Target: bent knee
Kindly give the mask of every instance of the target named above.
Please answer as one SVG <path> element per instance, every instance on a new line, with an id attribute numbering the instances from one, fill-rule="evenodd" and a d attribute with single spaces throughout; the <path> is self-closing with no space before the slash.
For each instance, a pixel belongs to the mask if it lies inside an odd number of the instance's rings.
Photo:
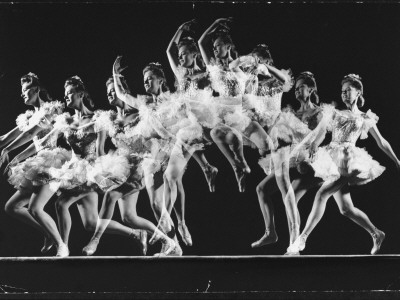
<path id="1" fill-rule="evenodd" d="M 96 230 L 97 221 L 93 220 L 88 220 L 83 224 L 86 231 L 93 232 Z"/>

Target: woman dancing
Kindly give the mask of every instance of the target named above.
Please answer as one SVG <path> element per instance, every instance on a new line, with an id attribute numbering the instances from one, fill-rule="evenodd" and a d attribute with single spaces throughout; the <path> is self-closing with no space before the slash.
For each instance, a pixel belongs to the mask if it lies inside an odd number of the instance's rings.
<path id="1" fill-rule="evenodd" d="M 178 102 L 172 102 L 168 89 L 164 72 L 160 64 L 156 63 L 151 63 L 146 66 L 143 71 L 145 91 L 150 95 L 140 95 L 136 98 L 123 89 L 120 81 L 121 71 L 120 63 L 121 57 L 117 57 L 113 67 L 114 86 L 117 97 L 130 106 L 139 110 L 140 121 L 135 127 L 133 135 L 135 134 L 143 137 L 149 150 L 149 155 L 145 156 L 141 164 L 143 169 L 145 185 L 148 193 L 152 209 L 156 218 L 159 222 L 160 229 L 175 241 L 175 248 L 168 254 L 182 256 L 182 251 L 175 234 L 174 226 L 167 209 L 171 204 L 165 203 L 163 197 L 163 180 L 162 175 L 166 168 L 171 152 L 176 140 L 175 135 L 180 128 L 180 122 L 184 115 L 184 111 L 182 115 L 182 104 Z M 169 252 L 167 243 L 162 245 L 161 253 Z M 102 229 L 106 225 L 107 219 L 99 223 Z"/>
<path id="2" fill-rule="evenodd" d="M 211 130 L 211 136 L 213 140 L 230 163 L 235 173 L 240 192 L 244 192 L 245 188 L 245 177 L 250 173 L 250 169 L 243 155 L 243 142 L 242 133 L 246 131 L 246 135 L 262 152 L 268 150 L 267 137 L 265 132 L 259 124 L 252 122 L 249 116 L 243 110 L 242 101 L 242 97 L 245 92 L 245 87 L 247 78 L 239 76 L 229 68 L 230 64 L 237 55 L 231 38 L 227 32 L 229 30 L 228 23 L 232 20 L 222 18 L 215 21 L 203 34 L 199 41 L 199 46 L 201 54 L 209 72 L 213 89 L 220 95 L 214 98 L 215 104 L 218 108 L 219 115 L 222 121 Z M 212 40 L 214 57 L 208 49 Z"/>
<path id="3" fill-rule="evenodd" d="M 268 159 L 264 159 L 260 162 L 268 176 L 258 184 L 256 189 L 259 202 L 265 225 L 265 233 L 260 239 L 250 245 L 254 248 L 274 243 L 278 240 L 274 222 L 274 212 L 272 200 L 272 195 L 278 191 L 279 187 L 275 178 L 276 177 L 274 167 Z M 297 78 L 295 84 L 295 94 L 296 98 L 300 103 L 300 107 L 295 114 L 310 130 L 314 130 L 320 122 L 322 118 L 322 109 L 318 106 L 319 100 L 316 81 L 313 74 L 309 72 L 303 72 Z M 316 177 L 309 166 L 307 165 L 306 161 L 316 148 L 323 140 L 326 135 L 320 134 L 313 142 L 311 148 L 306 149 L 308 153 L 304 153 L 300 156 L 296 155 L 289 158 L 289 168 L 290 176 L 287 178 L 294 178 L 291 184 L 296 204 L 308 189 L 322 184 L 322 180 Z M 260 112 L 273 114 L 273 110 L 259 110 Z M 269 121 L 270 119 L 264 118 L 271 126 L 273 123 Z M 281 101 L 276 107 L 276 112 Z M 300 221 L 299 215 L 297 220 Z"/>
<path id="4" fill-rule="evenodd" d="M 35 212 L 35 204 L 41 193 L 45 191 L 51 178 L 48 173 L 50 167 L 58 168 L 71 157 L 69 151 L 56 147 L 57 139 L 50 139 L 42 143 L 41 139 L 52 130 L 53 126 L 54 120 L 64 109 L 64 104 L 58 101 L 53 101 L 45 88 L 40 84 L 39 79 L 35 74 L 30 73 L 21 77 L 22 96 L 26 104 L 34 106 L 35 110 L 29 110 L 22 114 L 17 119 L 17 127 L 1 138 L 1 145 L 10 144 L 2 150 L 2 163 L 9 152 L 28 142 L 33 140 L 33 143 L 26 149 L 15 157 L 9 165 L 10 171 L 9 181 L 17 190 L 14 194 L 7 202 L 5 206 L 5 212 L 43 233 L 45 237 L 43 246 L 40 252 L 47 253 L 57 241 L 57 246 L 60 252 L 63 248 L 60 240 L 54 240 L 52 237 L 31 214 L 30 212 Z M 29 157 L 37 153 L 34 157 Z"/>
<path id="5" fill-rule="evenodd" d="M 145 148 L 143 145 L 144 140 L 140 136 L 132 135 L 139 120 L 138 111 L 120 100 L 116 95 L 113 76 L 106 83 L 109 103 L 117 108 L 117 117 L 109 111 L 102 113 L 95 122 L 95 126 L 98 130 L 102 130 L 106 129 L 114 144 L 117 148 L 116 152 L 104 155 L 104 138 L 100 146 L 103 155 L 96 159 L 94 166 L 89 175 L 92 179 L 105 193 L 103 202 L 99 216 L 100 221 L 92 238 L 88 245 L 83 250 L 84 255 L 92 255 L 96 250 L 103 232 L 109 224 L 106 220 L 111 220 L 116 201 L 118 201 L 122 219 L 128 226 L 141 229 L 141 241 L 143 245 L 143 254 L 146 255 L 147 249 L 147 231 L 154 237 L 150 241 L 151 244 L 158 240 L 165 244 L 163 254 L 168 255 L 175 247 L 175 243 L 163 233 L 157 229 L 153 223 L 137 215 L 136 207 L 139 191 L 144 187 L 142 183 L 143 175 L 143 171 L 141 167 Z M 122 89 L 129 93 L 131 93 L 124 79 L 121 76 L 120 81 L 122 85 Z M 123 171 L 127 168 L 127 172 Z"/>
<path id="6" fill-rule="evenodd" d="M 208 144 L 212 142 L 210 131 L 217 123 L 217 115 L 208 106 L 212 100 L 212 92 L 207 74 L 202 66 L 204 65 L 196 43 L 191 37 L 185 37 L 180 39 L 183 32 L 188 31 L 195 21 L 192 20 L 180 26 L 168 46 L 167 53 L 170 64 L 176 78 L 177 91 L 175 96 L 180 98 L 188 107 L 188 113 L 196 118 L 195 123 L 181 131 L 178 135 L 184 136 L 189 134 L 188 130 L 201 130 L 203 133 L 202 139 L 195 142 L 197 143 Z M 181 212 L 177 211 L 178 207 L 175 208 L 178 219 L 178 229 L 186 245 L 192 246 L 192 239 L 185 221 L 185 195 L 182 184 L 182 177 L 186 167 L 187 163 L 191 156 L 186 147 L 177 144 L 174 153 L 179 154 L 181 151 L 183 155 L 172 155 L 167 168 L 164 174 L 165 186 L 164 197 L 167 197 L 166 202 L 170 203 L 170 206 L 174 205 L 175 199 L 168 199 L 177 187 L 180 191 Z M 201 167 L 206 178 L 209 188 L 211 192 L 215 191 L 215 180 L 218 170 L 213 166 L 209 164 L 204 154 L 204 150 L 191 151 L 192 155 Z M 202 128 L 196 128 L 198 123 Z M 171 212 L 171 207 L 167 209 Z M 186 138 L 185 143 L 189 142 Z"/>
<path id="7" fill-rule="evenodd" d="M 400 162 L 393 151 L 390 145 L 381 135 L 376 125 L 378 117 L 370 111 L 364 113 L 358 109 L 365 103 L 363 95 L 364 90 L 361 78 L 357 75 L 351 74 L 344 77 L 342 81 L 342 99 L 348 110 L 334 111 L 331 123 L 326 125 L 332 127 L 332 140 L 328 146 L 319 148 L 312 163 L 316 176 L 323 178 L 324 182 L 316 195 L 312 210 L 307 220 L 306 225 L 301 234 L 287 250 L 291 252 L 298 252 L 304 250 L 307 238 L 323 216 L 327 201 L 331 195 L 341 189 L 343 193 L 342 197 L 335 199 L 342 210 L 346 211 L 345 215 L 369 232 L 373 239 L 373 247 L 370 254 L 377 254 L 386 235 L 374 226 L 364 212 L 354 207 L 350 197 L 348 186 L 366 184 L 381 175 L 385 168 L 380 165 L 363 149 L 356 147 L 355 144 L 359 137 L 364 140 L 370 132 L 383 152 L 395 162 L 397 168 L 400 169 Z"/>
<path id="8" fill-rule="evenodd" d="M 281 111 L 281 101 L 283 92 L 290 90 L 292 83 L 290 71 L 280 70 L 273 66 L 273 60 L 268 47 L 263 43 L 254 48 L 250 55 L 240 57 L 230 64 L 231 69 L 240 77 L 247 77 L 246 90 L 244 97 L 245 107 L 251 112 L 252 124 L 262 125 L 265 131 L 255 130 L 252 141 L 258 137 L 258 143 L 262 145 L 259 149 L 264 158 L 260 160 L 260 164 L 268 174 L 273 173 L 257 189 L 258 193 L 263 190 L 263 185 L 271 179 L 275 178 L 284 202 L 288 219 L 290 236 L 290 244 L 296 239 L 299 233 L 299 216 L 293 190 L 290 182 L 289 169 L 290 158 L 295 145 L 305 137 L 310 131 L 290 110 Z M 266 232 L 259 244 L 271 243 L 277 241 L 276 232 Z M 269 210 L 262 210 L 268 228 L 272 227 Z M 242 134 L 246 137 L 251 137 L 250 133 L 247 128 Z M 267 154 L 266 148 L 271 150 L 272 154 Z M 300 159 L 297 153 L 296 160 Z"/>
<path id="9" fill-rule="evenodd" d="M 71 224 L 71 219 L 68 209 L 70 205 L 76 202 L 84 225 L 87 230 L 94 230 L 98 217 L 97 198 L 97 194 L 91 185 L 87 184 L 87 172 L 90 168 L 90 164 L 96 157 L 96 142 L 98 138 L 97 134 L 88 125 L 93 115 L 93 103 L 83 83 L 79 77 L 75 76 L 68 79 L 65 84 L 65 97 L 68 107 L 75 110 L 75 115 L 71 118 L 68 113 L 58 116 L 54 125 L 53 131 L 48 134 L 46 138 L 50 139 L 54 136 L 59 136 L 61 130 L 67 142 L 72 150 L 72 158 L 66 162 L 59 168 L 50 168 L 49 171 L 52 181 L 40 195 L 35 203 L 34 210 L 32 210 L 32 215 L 53 238 L 56 241 L 60 241 L 61 247 L 57 256 L 69 256 L 68 241 Z M 53 220 L 43 209 L 46 204 L 58 189 L 60 196 L 57 200 L 56 207 L 61 236 Z M 109 232 L 127 236 L 133 236 L 138 240 L 141 234 L 114 221 L 109 228 Z"/>

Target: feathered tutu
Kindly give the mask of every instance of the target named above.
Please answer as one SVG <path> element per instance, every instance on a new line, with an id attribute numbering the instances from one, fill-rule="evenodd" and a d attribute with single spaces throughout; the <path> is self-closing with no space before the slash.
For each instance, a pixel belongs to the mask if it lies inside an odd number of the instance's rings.
<path id="1" fill-rule="evenodd" d="M 10 175 L 8 180 L 11 185 L 18 189 L 22 186 L 26 186 L 26 181 L 30 181 L 33 186 L 40 186 L 51 182 L 53 178 L 50 173 L 50 169 L 60 169 L 65 163 L 71 159 L 71 151 L 66 150 L 61 148 L 50 149 L 45 149 L 41 150 L 38 154 L 33 157 L 31 157 L 13 167 L 10 168 Z"/>
<path id="2" fill-rule="evenodd" d="M 116 152 L 98 157 L 93 164 L 93 168 L 88 171 L 88 180 L 96 184 L 104 191 L 111 190 L 125 183 L 130 185 L 134 189 L 138 189 L 142 188 L 142 184 L 143 172 L 140 165 L 142 159 L 131 154 L 130 159 L 126 155 L 121 155 Z"/>
<path id="3" fill-rule="evenodd" d="M 325 181 L 332 181 L 336 180 L 341 176 L 348 178 L 349 184 L 352 185 L 360 185 L 365 184 L 377 178 L 384 172 L 385 168 L 372 158 L 365 149 L 360 148 L 351 143 L 339 144 L 331 143 L 331 145 L 324 147 L 318 149 L 311 164 L 315 172 L 315 176 L 322 178 Z"/>
<path id="4" fill-rule="evenodd" d="M 88 181 L 88 172 L 90 172 L 92 168 L 89 162 L 85 159 L 83 159 L 76 155 L 72 155 L 72 158 L 61 166 L 60 168 L 50 168 L 49 173 L 52 179 L 50 186 L 53 191 L 61 190 L 61 191 L 67 191 L 73 193 L 81 193 L 86 192 L 92 189 L 92 185 Z"/>

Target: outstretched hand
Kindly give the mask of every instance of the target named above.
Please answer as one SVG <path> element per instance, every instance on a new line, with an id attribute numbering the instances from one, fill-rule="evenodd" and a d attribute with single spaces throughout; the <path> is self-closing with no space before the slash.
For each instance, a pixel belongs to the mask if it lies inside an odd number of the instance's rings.
<path id="1" fill-rule="evenodd" d="M 400 172 L 400 162 L 398 159 L 396 162 L 396 167 L 399 172 Z"/>
<path id="2" fill-rule="evenodd" d="M 119 74 L 124 70 L 128 67 L 127 66 L 125 67 L 121 67 L 121 62 L 122 56 L 118 56 L 115 61 L 113 65 L 113 74 Z"/>
<path id="3" fill-rule="evenodd" d="M 16 166 L 19 162 L 17 158 L 14 158 L 11 162 L 7 164 L 6 168 L 4 170 L 3 175 L 7 175 L 7 174 L 12 167 Z"/>
<path id="4" fill-rule="evenodd" d="M 9 159 L 8 150 L 4 149 L 3 150 L 1 153 L 0 160 L 0 168 L 5 162 L 8 163 L 9 161 Z"/>

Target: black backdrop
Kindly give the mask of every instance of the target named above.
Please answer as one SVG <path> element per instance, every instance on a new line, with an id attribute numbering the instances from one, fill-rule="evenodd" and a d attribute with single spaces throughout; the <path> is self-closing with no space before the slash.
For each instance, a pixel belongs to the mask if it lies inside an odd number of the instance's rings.
<path id="1" fill-rule="evenodd" d="M 348 73 L 357 73 L 363 77 L 366 102 L 364 110 L 370 109 L 380 116 L 378 126 L 381 132 L 390 142 L 395 152 L 400 153 L 400 142 L 397 135 L 400 107 L 398 100 L 400 54 L 400 8 L 398 4 L 310 4 L 192 3 L 26 4 L 0 4 L 0 126 L 2 135 L 15 127 L 15 117 L 27 109 L 20 97 L 20 77 L 29 72 L 36 73 L 55 99 L 63 99 L 63 81 L 71 75 L 79 75 L 86 84 L 98 108 L 107 108 L 105 81 L 111 73 L 112 64 L 117 55 L 123 55 L 125 64 L 130 67 L 125 71 L 131 88 L 138 93 L 144 93 L 141 71 L 147 62 L 158 61 L 164 64 L 170 86 L 173 87 L 173 75 L 169 67 L 165 51 L 170 40 L 180 24 L 195 17 L 199 22 L 196 39 L 216 18 L 234 16 L 232 35 L 240 54 L 248 53 L 257 43 L 268 43 L 277 67 L 292 69 L 295 75 L 308 69 L 316 75 L 320 97 L 325 102 L 340 101 L 340 79 Z M 220 169 L 215 193 L 209 193 L 203 174 L 195 162 L 191 160 L 184 178 L 187 199 L 186 220 L 193 237 L 194 247 L 182 247 L 186 255 L 242 255 L 283 254 L 288 244 L 287 222 L 280 194 L 275 195 L 276 221 L 279 240 L 276 244 L 259 249 L 251 249 L 250 244 L 262 235 L 264 227 L 254 188 L 263 177 L 261 169 L 257 167 L 257 152 L 251 149 L 245 149 L 245 154 L 252 169 L 246 193 L 239 194 L 233 172 L 225 159 L 214 145 L 207 150 L 209 161 Z M 382 247 L 382 253 L 400 253 L 400 234 L 398 217 L 400 210 L 399 176 L 392 162 L 379 149 L 373 139 L 369 138 L 357 145 L 367 148 L 371 155 L 387 168 L 382 176 L 368 185 L 350 189 L 355 205 L 365 211 L 376 226 L 386 232 L 387 238 Z M 368 254 L 372 245 L 371 238 L 365 231 L 341 215 L 334 201 L 329 200 L 324 218 L 311 236 L 304 254 Z M 0 256 L 38 256 L 42 241 L 42 235 L 0 211 Z M 139 255 L 139 247 L 127 238 L 105 235 L 96 255 Z M 81 248 L 88 242 L 91 235 L 84 231 L 76 206 L 71 206 L 73 225 L 70 240 L 71 255 L 80 255 Z M 155 222 L 146 193 L 141 192 L 138 206 L 139 214 Z M 311 208 L 315 189 L 298 206 L 304 223 Z M 14 192 L 3 176 L 1 182 L 1 207 Z M 284 104 L 297 105 L 293 90 L 284 95 Z M 53 199 L 45 209 L 55 217 Z M 120 219 L 118 209 L 113 218 Z M 149 253 L 154 253 L 158 247 L 152 247 Z"/>

